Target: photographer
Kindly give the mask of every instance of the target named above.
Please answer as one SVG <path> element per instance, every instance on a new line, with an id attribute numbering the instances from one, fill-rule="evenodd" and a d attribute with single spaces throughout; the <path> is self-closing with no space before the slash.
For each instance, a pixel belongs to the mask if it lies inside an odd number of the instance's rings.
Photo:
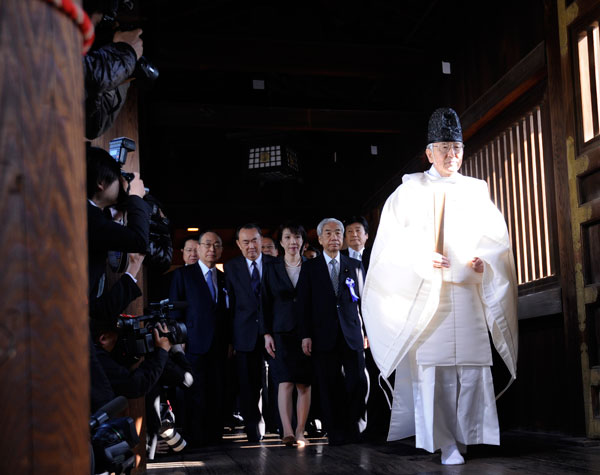
<path id="1" fill-rule="evenodd" d="M 94 355 L 114 394 L 130 398 L 145 397 L 147 434 L 155 443 L 159 435 L 177 452 L 183 449 L 187 443 L 175 431 L 173 413 L 167 414 L 166 407 L 170 410 L 169 393 L 175 397 L 177 389 L 190 387 L 193 383 L 192 370 L 183 353 L 181 345 L 186 339 L 187 332 L 185 325 L 176 322 L 168 317 L 169 303 L 162 302 L 158 304 L 151 304 L 147 310 L 148 314 L 134 317 L 122 316 L 114 320 L 91 320 L 91 329 L 94 342 Z"/>
<path id="2" fill-rule="evenodd" d="M 91 50 L 84 58 L 86 126 L 86 138 L 93 139 L 101 135 L 109 129 L 118 115 L 125 101 L 129 84 L 129 79 L 133 74 L 137 63 L 143 53 L 142 30 L 138 28 L 131 31 L 110 31 L 111 36 L 106 44 L 102 44 L 102 34 L 97 34 L 97 38 Z M 118 6 L 118 2 L 110 1 L 104 0 L 84 1 L 84 8 L 89 15 L 95 27 L 102 30 L 99 24 L 106 15 L 105 21 L 112 21 Z"/>
<path id="3" fill-rule="evenodd" d="M 133 253 L 146 251 L 149 239 L 150 208 L 142 198 L 145 192 L 143 183 L 137 173 L 129 185 L 122 179 L 120 167 L 107 151 L 99 148 L 91 147 L 87 150 L 88 242 L 89 274 L 89 296 L 90 316 L 92 321 L 97 320 L 113 321 L 131 301 L 140 296 L 141 292 L 136 283 L 135 277 L 140 269 L 143 256 L 130 254 L 128 272 L 117 281 L 109 291 L 105 291 L 106 269 L 108 251 L 113 250 Z M 115 397 L 90 342 L 91 402 L 91 406 L 93 411 Z M 104 213 L 104 209 L 118 202 L 121 195 L 128 221 L 126 226 L 113 222 L 111 218 Z M 127 186 L 128 192 L 124 191 L 123 186 Z"/>
<path id="4" fill-rule="evenodd" d="M 145 253 L 149 242 L 150 208 L 143 198 L 145 191 L 143 182 L 135 172 L 132 182 L 128 184 L 121 175 L 120 167 L 107 151 L 91 146 L 87 153 L 88 234 L 90 305 L 104 294 L 106 264 L 108 251 L 118 251 L 136 253 Z M 117 224 L 103 211 L 120 200 L 128 216 L 126 225 Z M 125 305 L 141 294 L 133 276 L 125 274 L 122 278 L 126 287 L 131 293 L 130 299 Z M 122 308 L 108 313 L 112 318 L 121 312 Z"/>
<path id="5" fill-rule="evenodd" d="M 122 395 L 129 398 L 134 398 L 145 396 L 157 383 L 167 363 L 171 346 L 168 336 L 169 331 L 167 327 L 161 323 L 157 323 L 153 331 L 154 350 L 139 359 L 136 364 L 130 368 L 125 367 L 113 357 L 112 353 L 118 343 L 119 331 L 115 322 L 93 320 L 92 325 L 92 334 L 98 359 L 116 395 Z"/>

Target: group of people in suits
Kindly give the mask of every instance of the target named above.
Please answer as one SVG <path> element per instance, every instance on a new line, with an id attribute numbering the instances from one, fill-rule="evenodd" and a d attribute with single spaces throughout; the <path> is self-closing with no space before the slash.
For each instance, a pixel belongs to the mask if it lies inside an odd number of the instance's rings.
<path id="1" fill-rule="evenodd" d="M 272 382 L 275 386 L 281 439 L 285 445 L 302 447 L 307 444 L 305 428 L 311 409 L 311 398 L 316 398 L 319 414 L 310 416 L 321 419 L 331 446 L 357 441 L 366 423 L 365 414 L 369 377 L 365 369 L 365 349 L 367 342 L 360 312 L 360 295 L 365 274 L 363 263 L 368 263 L 368 251 L 364 248 L 369 228 L 363 217 L 353 217 L 347 223 L 347 234 L 343 222 L 333 218 L 323 219 L 317 227 L 317 235 L 324 252 L 312 260 L 302 256 L 307 240 L 306 231 L 300 224 L 290 222 L 281 225 L 276 236 L 280 256 L 274 257 L 263 252 L 261 229 L 256 224 L 245 224 L 237 229 L 235 238 L 241 254 L 225 264 L 223 273 L 215 268 L 223 249 L 221 238 L 210 230 L 200 235 L 196 251 L 198 260 L 176 270 L 171 281 L 170 296 L 171 301 L 188 301 L 187 307 L 171 314 L 186 323 L 188 330 L 187 356 L 194 370 L 194 381 L 186 405 L 186 431 L 192 445 L 214 444 L 221 439 L 224 424 L 230 418 L 231 402 L 225 389 L 225 367 L 229 357 L 234 359 L 239 408 L 244 421 L 248 441 L 255 442 L 262 438 L 261 417 L 267 413 L 260 405 L 266 359 Z M 186 241 L 184 247 L 191 255 L 194 242 Z M 345 237 L 349 247 L 343 251 Z"/>

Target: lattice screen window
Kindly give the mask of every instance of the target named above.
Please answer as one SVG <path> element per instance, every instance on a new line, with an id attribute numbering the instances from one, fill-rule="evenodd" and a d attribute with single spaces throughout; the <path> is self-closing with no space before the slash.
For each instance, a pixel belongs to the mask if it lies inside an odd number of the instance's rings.
<path id="1" fill-rule="evenodd" d="M 271 146 L 252 148 L 249 149 L 248 169 L 266 168 L 278 166 L 282 166 L 281 151 L 281 146 L 277 145 L 275 146 Z"/>
<path id="2" fill-rule="evenodd" d="M 599 25 L 597 20 L 578 34 L 577 43 L 577 47 L 579 70 L 578 72 L 580 92 L 581 124 L 582 133 L 584 142 L 588 142 L 600 134 L 599 116 L 600 104 L 600 42 Z"/>
<path id="3" fill-rule="evenodd" d="M 491 198 L 503 214 L 507 222 L 515 256 L 519 284 L 529 283 L 555 274 L 554 263 L 551 247 L 546 175 L 544 160 L 542 121 L 540 108 L 536 107 L 498 136 L 486 144 L 475 153 L 465 156 L 461 172 L 466 175 L 486 180 L 489 187 Z"/>

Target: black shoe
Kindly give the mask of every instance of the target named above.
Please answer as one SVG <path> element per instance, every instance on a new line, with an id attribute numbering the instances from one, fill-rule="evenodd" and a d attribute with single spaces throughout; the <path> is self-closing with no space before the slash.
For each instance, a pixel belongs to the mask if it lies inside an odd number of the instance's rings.
<path id="1" fill-rule="evenodd" d="M 258 442 L 263 439 L 262 438 L 262 437 L 259 430 L 258 431 L 258 426 L 255 424 L 248 424 L 245 429 L 247 436 L 248 441 L 251 442 Z"/>
<path id="2" fill-rule="evenodd" d="M 313 438 L 318 438 L 322 437 L 326 435 L 326 432 L 322 429 L 320 421 L 318 421 L 318 425 L 315 421 L 315 420 L 311 420 L 306 424 L 305 429 L 308 435 L 308 437 Z"/>

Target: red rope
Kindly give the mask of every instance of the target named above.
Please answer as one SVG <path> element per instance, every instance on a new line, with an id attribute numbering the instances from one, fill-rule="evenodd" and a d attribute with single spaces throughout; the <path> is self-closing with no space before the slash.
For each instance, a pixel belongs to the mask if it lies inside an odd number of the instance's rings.
<path id="1" fill-rule="evenodd" d="M 83 36 L 83 55 L 87 53 L 93 42 L 95 37 L 94 31 L 94 27 L 87 13 L 77 4 L 76 4 L 71 0 L 44 0 L 48 3 L 53 5 L 72 19 L 77 25 Z"/>

